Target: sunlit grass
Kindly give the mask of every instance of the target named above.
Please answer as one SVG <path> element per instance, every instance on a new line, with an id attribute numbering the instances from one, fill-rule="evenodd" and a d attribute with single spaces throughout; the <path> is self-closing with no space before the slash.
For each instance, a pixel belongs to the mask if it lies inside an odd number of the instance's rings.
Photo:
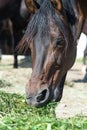
<path id="1" fill-rule="evenodd" d="M 30 106 L 27 105 L 25 101 L 25 97 L 20 95 L 7 93 L 3 92 L 0 91 L 0 130 L 87 130 L 87 118 L 85 117 L 83 117 L 77 116 L 70 119 L 56 119 L 55 114 L 55 108 L 57 104 L 52 102 L 48 104 L 48 105 L 41 108 L 37 108 Z"/>

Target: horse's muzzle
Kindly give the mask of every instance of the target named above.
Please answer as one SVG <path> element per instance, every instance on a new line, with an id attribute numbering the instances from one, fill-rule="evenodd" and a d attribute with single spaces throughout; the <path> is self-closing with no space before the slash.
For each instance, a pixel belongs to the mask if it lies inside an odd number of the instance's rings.
<path id="1" fill-rule="evenodd" d="M 48 103 L 50 98 L 50 90 L 47 88 L 45 88 L 41 90 L 36 94 L 34 95 L 29 95 L 26 91 L 26 102 L 30 105 L 32 105 L 36 107 L 40 107 Z"/>

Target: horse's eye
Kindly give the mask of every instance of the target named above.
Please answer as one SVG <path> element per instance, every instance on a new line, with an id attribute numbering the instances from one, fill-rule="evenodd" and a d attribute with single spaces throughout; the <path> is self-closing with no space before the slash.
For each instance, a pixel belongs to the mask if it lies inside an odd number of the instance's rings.
<path id="1" fill-rule="evenodd" d="M 54 43 L 54 47 L 60 48 L 64 48 L 65 46 L 65 40 L 63 38 L 59 38 L 57 39 L 56 39 Z"/>

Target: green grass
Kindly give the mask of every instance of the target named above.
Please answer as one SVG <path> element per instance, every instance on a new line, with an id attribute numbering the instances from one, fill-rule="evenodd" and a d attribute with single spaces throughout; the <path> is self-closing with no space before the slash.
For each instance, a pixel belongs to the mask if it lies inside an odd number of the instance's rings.
<path id="1" fill-rule="evenodd" d="M 87 130 L 87 118 L 85 117 L 83 117 L 77 116 L 70 119 L 56 119 L 55 114 L 55 108 L 57 104 L 52 102 L 47 105 L 47 106 L 40 108 L 35 108 L 31 106 L 28 106 L 25 101 L 25 97 L 20 95 L 7 93 L 0 91 L 0 130 Z"/>

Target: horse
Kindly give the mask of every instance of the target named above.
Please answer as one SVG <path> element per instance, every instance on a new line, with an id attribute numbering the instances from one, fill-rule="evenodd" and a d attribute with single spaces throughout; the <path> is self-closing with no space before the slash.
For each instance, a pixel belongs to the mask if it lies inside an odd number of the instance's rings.
<path id="1" fill-rule="evenodd" d="M 30 15 L 27 9 L 28 8 L 25 8 L 23 1 L 24 0 L 0 0 L 0 21 L 1 21 L 5 20 L 4 21 L 8 18 L 10 19 L 12 23 L 13 35 L 13 40 L 12 42 L 13 46 L 12 44 L 13 48 L 14 60 L 14 68 L 17 68 L 18 67 L 18 63 L 17 56 L 18 55 L 17 52 L 16 47 L 18 44 L 18 43 L 23 35 L 24 34 L 23 31 L 25 29 L 28 22 L 28 19 Z M 1 42 L 0 44 L 2 44 Z"/>
<path id="2" fill-rule="evenodd" d="M 31 49 L 32 65 L 32 72 L 31 77 L 28 81 L 26 87 L 26 102 L 31 105 L 38 107 L 45 105 L 52 100 L 56 102 L 60 101 L 62 97 L 64 84 L 68 70 L 72 67 L 75 61 L 76 55 L 77 46 L 77 42 L 76 42 L 80 35 L 84 21 L 85 18 L 79 2 L 78 0 L 25 0 L 26 5 L 28 9 L 33 15 L 31 19 L 28 24 L 27 28 L 24 35 L 19 44 L 20 45 L 20 49 L 29 47 Z M 86 4 L 86 0 L 85 0 L 85 4 Z"/>
<path id="3" fill-rule="evenodd" d="M 87 18 L 86 18 L 82 31 L 87 37 Z M 83 65 L 86 65 L 86 61 L 87 51 L 87 44 L 86 47 L 84 51 L 83 61 Z"/>
<path id="4" fill-rule="evenodd" d="M 87 56 L 87 16 L 83 27 L 82 32 L 83 33 L 86 35 L 86 46 L 84 50 L 83 59 L 83 63 L 82 72 L 86 73 L 85 74 L 84 78 L 83 79 L 84 82 L 87 82 L 87 63 L 86 62 L 87 58 L 86 60 Z"/>
<path id="5" fill-rule="evenodd" d="M 13 40 L 13 36 L 12 23 L 10 19 L 7 19 L 0 21 L 0 44 L 1 54 L 12 54 L 12 46 Z"/>

